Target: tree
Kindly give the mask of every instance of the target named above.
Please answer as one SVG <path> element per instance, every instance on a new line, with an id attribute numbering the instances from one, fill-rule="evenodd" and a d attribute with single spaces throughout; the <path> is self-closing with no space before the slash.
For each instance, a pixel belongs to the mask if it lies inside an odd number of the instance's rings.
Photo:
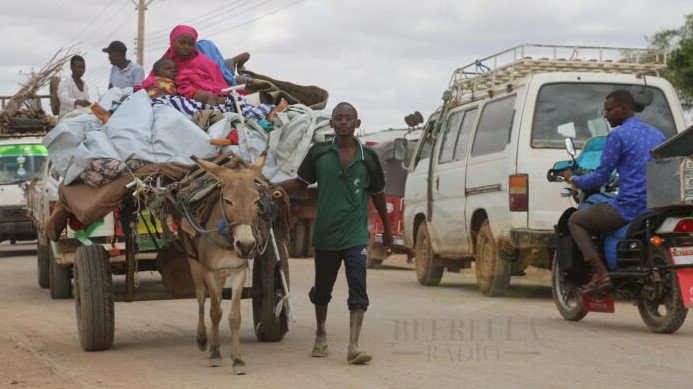
<path id="1" fill-rule="evenodd" d="M 690 106 L 693 102 L 693 13 L 685 15 L 685 21 L 684 25 L 677 29 L 669 29 L 663 30 L 645 39 L 649 42 L 650 48 L 671 50 L 670 54 L 667 60 L 667 68 L 662 73 L 663 77 L 670 81 L 679 93 L 682 101 L 686 105 Z"/>
<path id="2" fill-rule="evenodd" d="M 668 59 L 669 79 L 672 83 L 679 91 L 681 95 L 690 101 L 693 97 L 693 38 L 680 41 L 678 48 L 673 51 Z"/>

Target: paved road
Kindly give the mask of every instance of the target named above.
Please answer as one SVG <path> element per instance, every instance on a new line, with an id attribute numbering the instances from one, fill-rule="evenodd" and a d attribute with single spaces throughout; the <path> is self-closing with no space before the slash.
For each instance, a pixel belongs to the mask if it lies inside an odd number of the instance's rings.
<path id="1" fill-rule="evenodd" d="M 348 324 L 345 282 L 341 273 L 327 322 L 331 354 L 323 359 L 309 357 L 314 328 L 312 308 L 306 296 L 314 273 L 310 259 L 291 259 L 291 279 L 298 320 L 280 343 L 258 343 L 253 334 L 250 301 L 243 301 L 242 350 L 249 374 L 233 377 L 228 357 L 221 368 L 207 368 L 207 354 L 198 351 L 195 343 L 196 301 L 188 300 L 116 303 L 116 337 L 112 350 L 88 353 L 81 350 L 77 337 L 73 300 L 51 300 L 47 292 L 36 285 L 35 244 L 10 245 L 2 242 L 0 248 L 0 388 L 216 388 L 239 387 L 270 388 L 422 388 L 501 387 L 691 387 L 693 379 L 693 318 L 674 335 L 652 335 L 641 321 L 636 308 L 628 302 L 617 303 L 617 314 L 590 314 L 580 323 L 562 321 L 552 304 L 548 271 L 532 270 L 526 277 L 515 279 L 508 298 L 484 298 L 476 289 L 472 273 L 446 274 L 440 287 L 419 287 L 412 269 L 396 257 L 382 268 L 368 272 L 372 305 L 367 313 L 361 345 L 375 356 L 368 366 L 350 366 L 345 361 Z M 230 332 L 225 325 L 222 332 L 222 354 L 226 358 L 230 350 Z M 141 274 L 141 287 L 158 283 L 157 275 Z"/>

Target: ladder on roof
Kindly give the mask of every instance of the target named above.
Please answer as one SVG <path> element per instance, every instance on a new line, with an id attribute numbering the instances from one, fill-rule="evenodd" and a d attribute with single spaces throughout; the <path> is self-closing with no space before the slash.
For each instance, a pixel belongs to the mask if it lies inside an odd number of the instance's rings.
<path id="1" fill-rule="evenodd" d="M 449 84 L 448 91 L 451 103 L 460 103 L 470 101 L 502 91 L 514 88 L 517 82 L 530 74 L 556 72 L 581 72 L 650 75 L 658 76 L 660 70 L 666 67 L 667 50 L 611 47 L 524 44 L 473 62 L 454 71 Z"/>

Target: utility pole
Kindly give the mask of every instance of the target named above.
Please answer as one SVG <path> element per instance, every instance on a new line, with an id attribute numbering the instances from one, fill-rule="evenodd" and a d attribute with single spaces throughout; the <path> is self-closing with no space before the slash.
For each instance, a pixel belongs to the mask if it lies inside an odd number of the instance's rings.
<path id="1" fill-rule="evenodd" d="M 144 36 L 145 14 L 147 7 L 153 0 L 135 0 L 131 0 L 135 5 L 138 12 L 138 20 L 137 41 L 137 45 L 136 50 L 137 54 L 136 59 L 136 63 L 143 67 L 144 41 Z"/>

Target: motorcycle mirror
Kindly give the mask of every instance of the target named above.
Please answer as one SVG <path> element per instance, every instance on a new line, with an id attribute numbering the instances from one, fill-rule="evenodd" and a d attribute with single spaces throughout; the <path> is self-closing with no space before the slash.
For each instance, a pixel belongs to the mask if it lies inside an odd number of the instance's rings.
<path id="1" fill-rule="evenodd" d="M 574 143 L 572 138 L 570 137 L 566 138 L 565 139 L 565 147 L 568 154 L 572 157 L 574 157 L 576 155 L 576 151 Z"/>

